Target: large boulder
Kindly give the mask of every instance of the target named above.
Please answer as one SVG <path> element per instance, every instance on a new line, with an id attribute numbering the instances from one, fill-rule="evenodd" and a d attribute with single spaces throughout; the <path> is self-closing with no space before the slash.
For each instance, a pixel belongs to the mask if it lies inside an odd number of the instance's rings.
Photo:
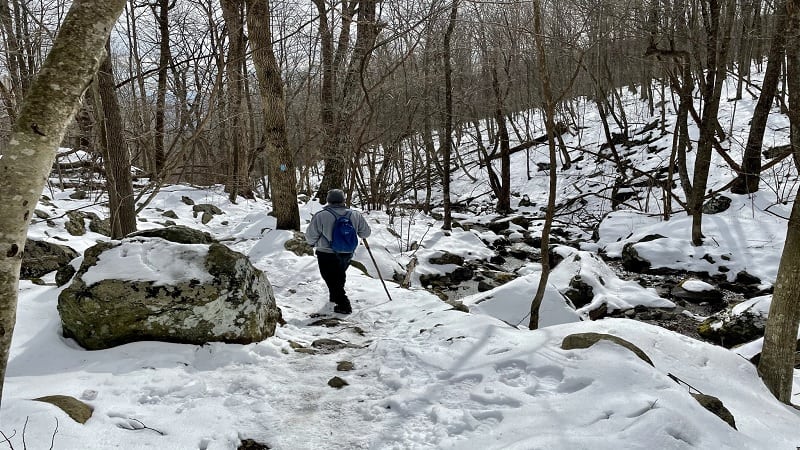
<path id="1" fill-rule="evenodd" d="M 28 239 L 27 238 L 24 249 L 20 274 L 20 279 L 32 279 L 41 277 L 46 274 L 53 271 L 58 270 L 68 265 L 70 261 L 79 256 L 75 250 L 66 246 L 48 242 Z"/>
<path id="2" fill-rule="evenodd" d="M 260 341 L 273 335 L 276 325 L 281 319 L 280 309 L 276 306 L 272 288 L 265 274 L 251 264 L 247 257 L 218 243 L 198 244 L 173 242 L 159 237 L 148 237 L 139 235 L 118 241 L 100 243 L 86 250 L 82 263 L 71 283 L 59 296 L 58 307 L 65 337 L 73 338 L 86 349 L 101 349 L 136 341 L 153 340 L 193 344 L 202 344 L 213 341 L 243 344 Z M 172 235 L 176 230 L 168 230 L 162 235 Z"/>

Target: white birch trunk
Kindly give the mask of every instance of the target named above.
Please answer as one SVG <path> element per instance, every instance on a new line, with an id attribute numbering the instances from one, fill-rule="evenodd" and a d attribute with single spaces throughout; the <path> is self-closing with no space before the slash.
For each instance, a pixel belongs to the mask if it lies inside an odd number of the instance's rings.
<path id="1" fill-rule="evenodd" d="M 15 323 L 20 265 L 30 217 L 43 189 L 57 151 L 67 127 L 77 110 L 81 97 L 97 69 L 104 52 L 105 42 L 122 10 L 126 0 L 74 0 L 53 46 L 34 82 L 23 101 L 22 108 L 13 127 L 10 140 L 0 156 L 0 204 L 4 208 L 0 218 L 0 383 L 4 381 L 10 344 Z M 2 385 L 0 384 L 0 403 L 2 400 Z"/>

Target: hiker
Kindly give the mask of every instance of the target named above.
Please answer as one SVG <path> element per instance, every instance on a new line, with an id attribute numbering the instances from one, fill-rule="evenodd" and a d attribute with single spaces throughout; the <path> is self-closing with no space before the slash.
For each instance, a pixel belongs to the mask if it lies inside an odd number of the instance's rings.
<path id="1" fill-rule="evenodd" d="M 346 272 L 358 243 L 358 237 L 365 238 L 371 234 L 371 229 L 361 214 L 346 207 L 344 191 L 338 189 L 332 189 L 327 193 L 326 206 L 313 216 L 305 234 L 307 242 L 315 248 L 320 272 L 329 290 L 329 301 L 335 303 L 334 312 L 344 314 L 350 314 L 352 310 L 350 302 L 345 291 Z"/>

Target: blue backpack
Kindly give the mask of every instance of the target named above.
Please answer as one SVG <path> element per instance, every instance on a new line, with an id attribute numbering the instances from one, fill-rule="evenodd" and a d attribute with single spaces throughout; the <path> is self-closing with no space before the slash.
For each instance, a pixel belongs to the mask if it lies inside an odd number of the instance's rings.
<path id="1" fill-rule="evenodd" d="M 352 211 L 348 211 L 345 215 L 340 216 L 328 209 L 325 209 L 329 212 L 334 215 L 335 219 L 334 226 L 332 234 L 332 238 L 330 242 L 332 250 L 336 253 L 353 253 L 358 245 L 358 237 L 357 232 L 350 218 Z"/>

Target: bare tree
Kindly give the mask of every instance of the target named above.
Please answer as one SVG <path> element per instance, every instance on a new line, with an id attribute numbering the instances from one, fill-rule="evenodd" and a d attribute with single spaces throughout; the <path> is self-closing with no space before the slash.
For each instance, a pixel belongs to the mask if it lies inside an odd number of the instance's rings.
<path id="1" fill-rule="evenodd" d="M 4 204 L 4 213 L 0 219 L 0 321 L 0 382 L 5 378 L 9 349 L 15 324 L 20 266 L 29 221 L 55 157 L 57 149 L 78 107 L 80 99 L 95 73 L 102 58 L 104 47 L 113 26 L 123 9 L 125 0 L 74 0 L 64 21 L 53 47 L 27 93 L 13 127 L 10 141 L 4 149 L 0 166 L 0 204 Z"/>

